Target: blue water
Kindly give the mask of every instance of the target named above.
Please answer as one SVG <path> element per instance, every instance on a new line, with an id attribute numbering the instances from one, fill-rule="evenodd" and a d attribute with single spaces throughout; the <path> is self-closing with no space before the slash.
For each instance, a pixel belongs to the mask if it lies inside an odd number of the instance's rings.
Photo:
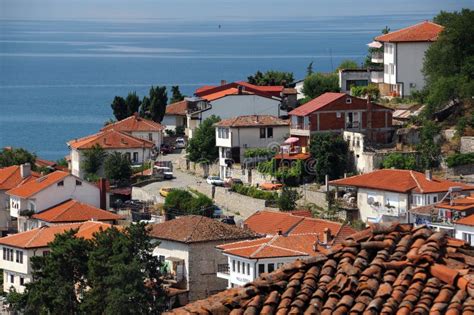
<path id="1" fill-rule="evenodd" d="M 364 60 L 367 50 L 367 45 L 387 24 L 392 30 L 432 18 L 431 13 L 412 15 L 348 17 L 331 17 L 308 20 L 266 21 L 234 21 L 222 23 L 220 30 L 216 22 L 150 21 L 101 22 L 93 21 L 22 21 L 0 20 L 0 147 L 10 146 L 27 148 L 43 158 L 57 160 L 68 153 L 66 141 L 96 132 L 112 115 L 110 104 L 115 95 L 125 95 L 130 91 L 135 91 L 142 96 L 147 93 L 150 85 L 179 85 L 184 94 L 191 95 L 197 87 L 207 84 L 217 84 L 222 79 L 229 81 L 242 80 L 256 71 L 273 69 L 293 72 L 296 79 L 303 78 L 308 64 L 313 61 L 315 71 L 331 71 L 344 59 Z"/>

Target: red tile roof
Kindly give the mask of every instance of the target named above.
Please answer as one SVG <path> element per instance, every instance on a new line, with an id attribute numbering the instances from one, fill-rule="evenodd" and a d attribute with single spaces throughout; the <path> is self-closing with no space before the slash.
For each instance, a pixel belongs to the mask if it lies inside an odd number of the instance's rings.
<path id="1" fill-rule="evenodd" d="M 472 226 L 474 226 L 474 214 L 467 216 L 457 220 L 455 223 L 456 224 Z"/>
<path id="2" fill-rule="evenodd" d="M 20 166 L 16 165 L 0 168 L 0 190 L 9 190 L 23 183 L 36 178 L 40 177 L 40 174 L 36 172 L 31 172 L 31 176 L 27 177 L 26 179 L 21 177 Z"/>
<path id="3" fill-rule="evenodd" d="M 47 209 L 39 213 L 33 215 L 32 218 L 52 223 L 82 222 L 91 220 L 98 221 L 113 221 L 122 219 L 122 217 L 109 211 L 103 210 L 87 204 L 71 199 Z"/>
<path id="4" fill-rule="evenodd" d="M 185 216 L 158 224 L 153 224 L 150 234 L 154 238 L 174 241 L 184 243 L 191 243 L 216 241 L 237 240 L 253 238 L 257 236 L 254 232 L 244 229 L 202 216 L 194 215 L 188 215 L 190 216 Z"/>
<path id="5" fill-rule="evenodd" d="M 87 221 L 89 222 L 66 224 L 61 224 L 49 226 L 45 226 L 24 232 L 0 238 L 0 244 L 24 249 L 48 247 L 48 244 L 53 241 L 57 234 L 61 234 L 69 230 L 78 229 L 76 236 L 87 239 L 91 239 L 94 233 L 110 228 L 112 226 L 106 223 L 91 221 Z"/>
<path id="6" fill-rule="evenodd" d="M 428 180 L 423 173 L 408 170 L 388 169 L 382 169 L 369 173 L 331 181 L 330 184 L 336 186 L 350 186 L 380 190 L 390 191 L 404 193 L 412 192 L 419 193 L 427 193 L 446 192 L 450 187 L 457 186 L 462 187 L 463 190 L 474 190 L 474 186 L 470 186 L 462 183 L 455 182 L 433 178 L 432 180 Z"/>
<path id="7" fill-rule="evenodd" d="M 161 124 L 138 116 L 139 115 L 133 115 L 117 122 L 106 125 L 100 131 L 112 130 L 113 129 L 117 131 L 128 132 L 158 132 L 163 130 L 165 128 Z"/>
<path id="8" fill-rule="evenodd" d="M 154 144 L 153 142 L 135 137 L 132 136 L 123 132 L 121 132 L 111 129 L 113 130 L 108 130 L 82 138 L 69 141 L 68 144 L 71 148 L 82 150 L 80 149 L 88 149 L 92 147 L 97 144 L 106 149 L 115 149 L 138 148 L 153 148 Z"/>
<path id="9" fill-rule="evenodd" d="M 168 314 L 332 314 L 340 315 L 347 314 L 471 314 L 474 310 L 474 249 L 464 241 L 451 239 L 441 232 L 436 233 L 424 226 L 414 228 L 410 225 L 397 223 L 390 225 L 374 225 L 368 229 L 354 234 L 336 248 L 331 249 L 325 254 L 320 253 L 309 258 L 284 265 L 270 274 L 265 273 L 255 280 L 241 288 L 234 288 L 170 311 Z"/>
<path id="10" fill-rule="evenodd" d="M 184 100 L 183 101 L 177 102 L 170 104 L 166 107 L 166 115 L 186 116 L 187 111 L 188 107 L 188 101 Z"/>
<path id="11" fill-rule="evenodd" d="M 42 177 L 37 178 L 33 180 L 30 180 L 21 184 L 14 188 L 7 191 L 7 194 L 23 198 L 28 198 L 45 189 L 50 186 L 55 184 L 68 176 L 73 176 L 68 173 L 61 171 L 55 171 Z"/>
<path id="12" fill-rule="evenodd" d="M 305 116 L 326 106 L 340 98 L 347 96 L 345 93 L 341 93 L 327 92 L 304 104 L 289 112 L 289 115 L 301 116 Z"/>
<path id="13" fill-rule="evenodd" d="M 281 119 L 275 116 L 269 115 L 246 115 L 242 116 L 239 116 L 228 119 L 224 119 L 214 125 L 221 127 L 249 127 L 272 126 L 289 126 L 289 120 Z"/>
<path id="14" fill-rule="evenodd" d="M 383 35 L 378 36 L 374 39 L 381 42 L 431 42 L 436 41 L 440 33 L 443 31 L 444 27 L 435 23 L 426 21 Z"/>
<path id="15" fill-rule="evenodd" d="M 235 95 L 239 94 L 239 87 L 243 88 L 242 89 L 242 94 L 252 94 L 267 98 L 280 97 L 280 93 L 284 88 L 281 86 L 258 86 L 254 85 L 244 82 L 233 82 L 228 84 L 212 87 L 200 88 L 195 91 L 195 95 L 209 101 L 213 101 L 228 95 Z"/>

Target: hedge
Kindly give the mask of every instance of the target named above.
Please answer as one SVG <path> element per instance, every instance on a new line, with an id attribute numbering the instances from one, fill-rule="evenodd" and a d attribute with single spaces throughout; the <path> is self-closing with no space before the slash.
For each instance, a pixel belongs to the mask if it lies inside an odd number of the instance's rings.
<path id="1" fill-rule="evenodd" d="M 457 153 L 448 157 L 447 156 L 446 162 L 448 166 L 449 167 L 453 167 L 457 166 L 470 164 L 474 164 L 474 153 L 467 153 L 465 154 Z"/>

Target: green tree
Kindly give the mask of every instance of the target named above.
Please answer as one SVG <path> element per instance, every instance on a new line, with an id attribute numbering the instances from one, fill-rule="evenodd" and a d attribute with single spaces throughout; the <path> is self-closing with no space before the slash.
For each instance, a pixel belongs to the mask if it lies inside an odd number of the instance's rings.
<path id="1" fill-rule="evenodd" d="M 141 103 L 139 98 L 135 92 L 130 92 L 125 99 L 120 96 L 115 96 L 113 101 L 111 105 L 115 118 L 119 121 L 124 119 L 132 115 L 139 110 Z"/>
<path id="2" fill-rule="evenodd" d="M 5 148 L 0 150 L 0 167 L 6 167 L 14 165 L 20 165 L 26 163 L 30 163 L 32 169 L 36 169 L 35 168 L 36 155 L 22 148 Z"/>
<path id="3" fill-rule="evenodd" d="M 215 130 L 214 124 L 220 121 L 219 117 L 213 115 L 206 119 L 196 128 L 192 139 L 190 139 L 187 147 L 186 148 L 189 160 L 193 162 L 204 163 L 211 163 L 215 161 L 218 157 L 218 148 L 216 147 Z"/>
<path id="4" fill-rule="evenodd" d="M 445 27 L 437 39 L 428 49 L 425 54 L 423 70 L 427 80 L 428 100 L 429 107 L 427 113 L 429 119 L 431 114 L 444 105 L 448 101 L 457 98 L 470 98 L 474 93 L 474 22 L 474 11 L 468 9 L 464 9 L 460 12 L 447 13 L 443 11 L 434 18 L 434 22 L 441 24 Z"/>
<path id="5" fill-rule="evenodd" d="M 271 86 L 284 85 L 288 85 L 294 81 L 293 73 L 289 72 L 285 72 L 272 70 L 270 70 L 263 73 L 258 70 L 255 74 L 248 77 L 248 82 L 255 85 L 264 86 L 270 85 Z"/>
<path id="6" fill-rule="evenodd" d="M 415 156 L 413 155 L 409 155 L 398 153 L 391 153 L 386 156 L 383 160 L 382 164 L 383 168 L 408 169 L 406 170 L 418 170 L 418 164 Z"/>
<path id="7" fill-rule="evenodd" d="M 54 241 L 49 244 L 50 252 L 48 255 L 31 257 L 31 262 L 33 282 L 26 284 L 26 290 L 25 294 L 26 304 L 24 314 L 75 314 L 79 313 L 80 297 L 85 291 L 86 287 L 86 282 L 84 276 L 87 271 L 88 252 L 90 248 L 90 243 L 82 238 L 75 237 L 77 230 L 71 230 L 61 234 L 57 235 Z"/>
<path id="8" fill-rule="evenodd" d="M 131 224 L 123 232 L 113 227 L 95 235 L 92 241 L 92 248 L 89 253 L 87 277 L 87 284 L 90 289 L 85 292 L 81 309 L 86 314 L 160 314 L 160 308 L 163 302 L 163 294 L 160 288 L 160 273 L 161 265 L 157 257 L 152 255 L 154 246 L 144 224 Z"/>
<path id="9" fill-rule="evenodd" d="M 143 100 L 142 105 L 140 112 L 142 117 L 145 117 L 151 119 L 156 122 L 161 122 L 165 114 L 168 101 L 166 86 L 159 87 L 161 86 L 154 87 L 152 86 L 149 92 L 149 97 L 145 97 Z"/>
<path id="10" fill-rule="evenodd" d="M 284 186 L 280 195 L 277 202 L 280 210 L 287 211 L 294 210 L 296 207 L 296 203 L 299 198 L 301 198 L 301 195 L 294 189 L 292 189 L 286 186 Z"/>
<path id="11" fill-rule="evenodd" d="M 313 72 L 313 61 L 312 61 L 308 64 L 307 68 L 307 72 L 306 76 L 311 76 L 309 75 L 313 74 L 314 70 Z"/>
<path id="12" fill-rule="evenodd" d="M 438 166 L 440 161 L 441 153 L 441 148 L 439 144 L 435 141 L 436 136 L 439 135 L 441 129 L 439 125 L 435 122 L 431 120 L 425 120 L 423 123 L 420 134 L 420 143 L 417 147 L 417 149 L 420 153 L 420 169 L 429 169 Z"/>
<path id="13" fill-rule="evenodd" d="M 339 72 L 339 70 L 346 69 L 358 69 L 359 67 L 359 66 L 356 61 L 348 59 L 344 60 L 343 60 L 337 68 L 335 72 Z"/>
<path id="14" fill-rule="evenodd" d="M 95 144 L 91 148 L 83 150 L 83 160 L 81 166 L 87 176 L 92 175 L 96 175 L 100 169 L 107 155 L 105 151 L 99 144 Z"/>
<path id="15" fill-rule="evenodd" d="M 170 102 L 170 104 L 178 102 L 184 100 L 184 98 L 185 96 L 181 94 L 179 87 L 180 86 L 172 86 L 171 93 L 172 91 L 172 96 Z"/>
<path id="16" fill-rule="evenodd" d="M 339 82 L 338 75 L 334 73 L 327 73 L 329 74 L 321 73 L 315 73 L 305 78 L 303 86 L 303 92 L 306 97 L 312 99 L 317 97 L 327 92 L 340 92 L 339 86 Z"/>
<path id="17" fill-rule="evenodd" d="M 112 182 L 121 185 L 127 185 L 133 173 L 130 162 L 128 156 L 119 152 L 114 152 L 109 154 L 105 160 L 104 165 L 104 169 L 106 177 Z"/>
<path id="18" fill-rule="evenodd" d="M 348 169 L 348 146 L 342 137 L 342 136 L 329 133 L 320 133 L 312 136 L 311 139 L 310 150 L 312 157 L 316 160 L 315 169 L 317 181 L 324 182 L 326 173 L 330 179 L 336 179 L 341 177 Z"/>
<path id="19" fill-rule="evenodd" d="M 212 199 L 203 194 L 198 192 L 193 192 L 198 196 L 194 196 L 190 192 L 182 189 L 174 189 L 167 195 L 165 199 L 164 208 L 167 212 L 170 217 L 173 217 L 177 215 L 191 215 L 191 214 L 207 216 L 212 216 L 214 208 Z"/>

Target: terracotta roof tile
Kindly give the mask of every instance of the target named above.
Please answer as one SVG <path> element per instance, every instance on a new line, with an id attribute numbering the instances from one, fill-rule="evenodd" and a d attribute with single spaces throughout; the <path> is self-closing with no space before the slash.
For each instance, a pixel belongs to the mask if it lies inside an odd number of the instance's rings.
<path id="1" fill-rule="evenodd" d="M 436 41 L 440 33 L 443 31 L 444 27 L 435 23 L 426 21 L 395 31 L 382 35 L 376 37 L 375 40 L 382 42 L 431 42 Z"/>
<path id="2" fill-rule="evenodd" d="M 383 169 L 368 173 L 331 181 L 330 184 L 336 186 L 350 186 L 373 189 L 406 193 L 410 192 L 423 193 L 447 192 L 450 187 L 457 186 L 461 187 L 465 190 L 472 190 L 474 187 L 466 184 L 433 178 L 432 180 L 428 180 L 423 173 L 408 170 L 388 169 Z"/>
<path id="3" fill-rule="evenodd" d="M 455 222 L 455 224 L 466 225 L 470 226 L 474 226 L 474 214 L 467 216 L 463 218 L 459 219 Z"/>
<path id="4" fill-rule="evenodd" d="M 466 243 L 456 247 L 452 247 L 447 236 L 441 233 L 435 233 L 424 226 L 414 228 L 410 225 L 394 224 L 388 225 L 373 225 L 364 231 L 352 235 L 336 249 L 285 265 L 269 274 L 263 274 L 253 282 L 247 284 L 242 288 L 235 288 L 171 311 L 167 314 L 201 313 L 206 314 L 257 314 L 262 313 L 285 314 L 451 314 L 472 313 L 474 309 L 474 263 L 466 263 L 474 260 L 474 249 Z M 448 253 L 456 253 L 456 258 L 449 258 L 461 266 L 468 265 L 464 270 L 453 269 L 444 263 Z M 410 257 L 407 253 L 414 251 L 417 253 Z M 364 242 L 370 244 L 362 248 Z"/>
<path id="5" fill-rule="evenodd" d="M 245 115 L 243 116 L 239 116 L 228 119 L 222 120 L 214 125 L 221 127 L 249 127 L 270 126 L 289 126 L 289 120 L 281 119 L 275 116 L 269 115 Z"/>
<path id="6" fill-rule="evenodd" d="M 51 173 L 33 180 L 29 180 L 21 184 L 14 188 L 7 191 L 7 194 L 14 196 L 17 196 L 23 198 L 28 198 L 32 196 L 46 188 L 62 180 L 68 176 L 72 176 L 69 173 L 61 171 L 55 171 Z"/>
<path id="7" fill-rule="evenodd" d="M 31 216 L 35 219 L 41 220 L 46 222 L 55 223 L 82 222 L 91 220 L 100 221 L 113 221 L 122 219 L 122 217 L 109 211 L 103 210 L 81 202 L 71 199 L 49 208 Z"/>
<path id="8" fill-rule="evenodd" d="M 45 226 L 24 232 L 7 236 L 0 239 L 0 244 L 20 248 L 38 248 L 47 247 L 49 243 L 53 241 L 56 235 L 60 234 L 72 229 L 78 229 L 76 236 L 88 239 L 92 238 L 94 233 L 111 227 L 110 224 L 99 222 L 87 221 L 89 222 L 66 224 L 62 224 L 49 226 Z"/>
<path id="9" fill-rule="evenodd" d="M 40 173 L 32 172 L 28 178 L 22 178 L 21 175 L 20 166 L 16 165 L 0 168 L 0 190 L 9 190 L 23 183 L 32 179 L 40 177 Z"/>
<path id="10" fill-rule="evenodd" d="M 222 222 L 205 217 L 196 215 L 189 215 L 161 223 L 152 225 L 150 235 L 155 238 L 175 241 L 185 243 L 191 243 L 211 241 L 219 241 L 248 239 L 258 237 L 255 233 L 249 230 L 239 228 L 235 226 L 223 223 Z"/>
<path id="11" fill-rule="evenodd" d="M 177 102 L 170 104 L 166 107 L 166 115 L 173 115 L 182 116 L 186 116 L 187 111 L 188 107 L 188 101 L 184 100 L 183 101 Z"/>
<path id="12" fill-rule="evenodd" d="M 108 125 L 104 126 L 101 131 L 111 130 L 113 129 L 117 131 L 128 132 L 128 133 L 133 132 L 154 132 L 161 131 L 165 128 L 161 124 L 138 116 L 139 115 L 132 115 L 132 116 Z"/>
<path id="13" fill-rule="evenodd" d="M 153 142 L 135 137 L 123 132 L 112 129 L 78 139 L 72 140 L 67 143 L 71 148 L 78 149 L 89 149 L 95 145 L 99 145 L 105 149 L 113 149 L 136 148 L 153 148 L 154 144 Z"/>
<path id="14" fill-rule="evenodd" d="M 242 94 L 257 95 L 268 98 L 279 97 L 284 88 L 283 86 L 258 86 L 245 82 L 240 82 L 233 82 L 226 84 L 218 86 L 210 87 L 206 87 L 200 88 L 195 91 L 195 95 L 209 101 L 213 101 L 228 95 L 235 95 L 239 94 L 239 86 Z"/>

